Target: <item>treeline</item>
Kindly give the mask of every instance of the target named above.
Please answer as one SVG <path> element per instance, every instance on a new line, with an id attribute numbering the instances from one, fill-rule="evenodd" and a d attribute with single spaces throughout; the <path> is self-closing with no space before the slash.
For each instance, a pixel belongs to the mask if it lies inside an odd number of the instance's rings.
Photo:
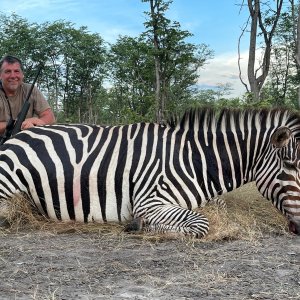
<path id="1" fill-rule="evenodd" d="M 198 71 L 208 58 L 212 57 L 212 52 L 205 44 L 195 45 L 185 42 L 190 33 L 181 29 L 179 24 L 164 18 L 163 13 L 166 8 L 162 7 L 160 18 L 159 49 L 155 49 L 152 40 L 151 22 L 145 25 L 145 32 L 138 37 L 120 36 L 114 44 L 107 44 L 98 33 L 90 33 L 86 27 L 76 28 L 72 23 L 65 21 L 46 22 L 42 24 L 30 23 L 25 19 L 15 14 L 9 15 L 1 14 L 0 19 L 0 55 L 9 54 L 16 55 L 24 62 L 26 82 L 32 81 L 39 64 L 44 62 L 44 67 L 38 83 L 39 87 L 47 97 L 56 114 L 58 122 L 79 122 L 109 124 L 156 120 L 156 104 L 155 96 L 156 86 L 155 61 L 154 57 L 158 55 L 161 59 L 161 90 L 166 102 L 165 110 L 173 112 L 184 109 L 194 96 L 195 83 L 199 75 Z"/>
<path id="2" fill-rule="evenodd" d="M 35 75 L 38 65 L 43 63 L 44 67 L 38 83 L 39 87 L 47 97 L 56 115 L 58 122 L 73 122 L 111 124 L 119 124 L 140 121 L 153 121 L 157 119 L 159 109 L 166 116 L 171 113 L 179 113 L 190 107 L 202 105 L 225 106 L 287 106 L 293 108 L 297 107 L 296 89 L 299 84 L 299 78 L 292 56 L 295 51 L 295 44 L 288 40 L 291 34 L 289 22 L 294 22 L 291 11 L 285 12 L 280 20 L 280 26 L 274 41 L 274 59 L 268 81 L 264 87 L 260 101 L 253 103 L 248 93 L 242 98 L 224 98 L 230 91 L 230 86 L 225 85 L 213 90 L 198 90 L 196 82 L 199 77 L 199 71 L 206 62 L 213 57 L 213 51 L 205 44 L 196 45 L 186 42 L 191 33 L 181 29 L 180 24 L 166 18 L 165 13 L 171 2 L 166 1 L 141 0 L 150 4 L 149 12 L 146 13 L 145 31 L 137 37 L 120 36 L 114 44 L 109 44 L 97 33 L 90 33 L 87 27 L 76 28 L 74 24 L 66 21 L 47 22 L 42 24 L 30 23 L 25 19 L 15 14 L 10 15 L 0 14 L 0 55 L 11 54 L 17 56 L 24 62 L 26 81 L 31 82 Z"/>

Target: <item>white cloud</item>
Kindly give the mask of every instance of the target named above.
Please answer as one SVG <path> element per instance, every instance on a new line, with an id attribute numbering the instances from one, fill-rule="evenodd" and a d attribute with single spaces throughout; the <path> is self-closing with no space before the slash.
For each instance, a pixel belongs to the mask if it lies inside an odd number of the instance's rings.
<path id="1" fill-rule="evenodd" d="M 240 96 L 246 92 L 245 86 L 241 83 L 239 76 L 238 61 L 238 53 L 227 53 L 225 54 L 218 55 L 207 63 L 203 69 L 200 70 L 200 77 L 198 81 L 198 85 L 205 87 L 210 87 L 212 88 L 222 84 L 230 83 L 233 89 L 231 97 Z M 246 81 L 247 59 L 248 54 L 248 52 L 241 53 L 241 61 L 240 61 L 242 73 L 242 77 L 244 81 Z"/>

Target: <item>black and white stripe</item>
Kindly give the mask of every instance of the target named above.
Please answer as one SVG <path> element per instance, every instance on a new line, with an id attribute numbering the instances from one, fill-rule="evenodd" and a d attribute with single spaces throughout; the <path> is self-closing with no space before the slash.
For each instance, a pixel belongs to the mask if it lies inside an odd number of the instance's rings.
<path id="1" fill-rule="evenodd" d="M 33 128 L 20 133 L 14 138 L 6 142 L 0 149 L 0 198 L 8 198 L 17 193 L 23 192 L 30 196 L 40 211 L 51 219 L 68 220 L 104 222 L 114 221 L 121 222 L 133 219 L 133 227 L 145 230 L 154 230 L 160 232 L 178 232 L 199 237 L 205 235 L 208 230 L 207 218 L 191 210 L 197 207 L 205 205 L 207 201 L 251 181 L 255 181 L 260 192 L 289 218 L 292 232 L 299 233 L 300 213 L 299 159 L 300 155 L 298 142 L 300 131 L 300 120 L 298 115 L 285 111 L 224 111 L 217 113 L 211 110 L 187 112 L 180 122 L 164 125 L 145 123 L 109 127 L 82 125 L 57 125 Z"/>

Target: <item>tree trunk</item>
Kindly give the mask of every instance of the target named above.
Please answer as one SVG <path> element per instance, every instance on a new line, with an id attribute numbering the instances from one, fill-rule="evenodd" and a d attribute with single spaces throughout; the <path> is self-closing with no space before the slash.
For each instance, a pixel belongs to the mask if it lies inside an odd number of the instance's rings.
<path id="1" fill-rule="evenodd" d="M 299 81 L 300 75 L 300 6 L 299 4 L 298 9 L 297 23 L 296 40 L 296 63 L 298 79 Z M 298 90 L 298 108 L 300 108 L 300 85 L 299 83 Z M 294 8 L 294 4 L 292 1 L 292 9 Z"/>
<path id="2" fill-rule="evenodd" d="M 252 1 L 253 0 L 248 0 L 248 6 L 251 18 L 250 40 L 249 50 L 248 67 L 248 78 L 251 92 L 252 92 L 254 99 L 255 100 L 259 99 L 259 91 L 256 79 L 255 72 L 256 50 L 257 29 L 258 25 L 258 18 L 260 6 L 259 4 L 259 0 L 255 0 L 255 5 L 253 8 Z"/>
<path id="3" fill-rule="evenodd" d="M 161 93 L 161 63 L 159 53 L 159 49 L 158 27 L 158 21 L 155 12 L 155 8 L 159 13 L 159 2 L 156 0 L 150 0 L 150 5 L 152 22 L 153 26 L 153 43 L 155 51 L 155 57 L 154 55 L 155 63 L 155 75 L 156 81 L 155 88 L 156 110 L 156 120 L 158 123 L 162 123 L 164 118 L 164 104 L 162 100 Z"/>
<path id="4" fill-rule="evenodd" d="M 271 30 L 268 33 L 262 17 L 260 4 L 260 0 L 248 0 L 248 6 L 251 20 L 250 43 L 249 49 L 248 72 L 248 78 L 251 92 L 253 96 L 254 101 L 260 101 L 260 93 L 269 71 L 271 54 L 271 50 L 272 40 L 277 24 L 281 11 L 283 0 L 277 0 L 277 6 Z M 264 39 L 265 48 L 262 62 L 258 69 L 255 68 L 256 58 L 256 50 L 258 25 Z M 258 76 L 258 71 L 262 74 Z"/>

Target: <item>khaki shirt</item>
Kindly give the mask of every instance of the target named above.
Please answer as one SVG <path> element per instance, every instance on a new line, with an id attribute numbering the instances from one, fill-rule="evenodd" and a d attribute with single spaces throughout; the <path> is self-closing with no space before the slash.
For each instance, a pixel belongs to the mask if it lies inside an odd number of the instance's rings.
<path id="1" fill-rule="evenodd" d="M 27 97 L 29 91 L 31 87 L 31 84 L 23 83 L 22 84 L 17 91 L 16 96 L 9 96 L 6 98 L 5 94 L 2 88 L 0 88 L 0 122 L 7 122 L 10 118 L 10 111 L 8 101 L 10 105 L 12 114 L 12 118 L 15 120 L 20 112 Z M 34 87 L 29 101 L 31 104 L 26 118 L 34 117 L 38 117 L 40 113 L 41 113 L 50 107 L 47 101 L 41 92 L 35 87 Z"/>

